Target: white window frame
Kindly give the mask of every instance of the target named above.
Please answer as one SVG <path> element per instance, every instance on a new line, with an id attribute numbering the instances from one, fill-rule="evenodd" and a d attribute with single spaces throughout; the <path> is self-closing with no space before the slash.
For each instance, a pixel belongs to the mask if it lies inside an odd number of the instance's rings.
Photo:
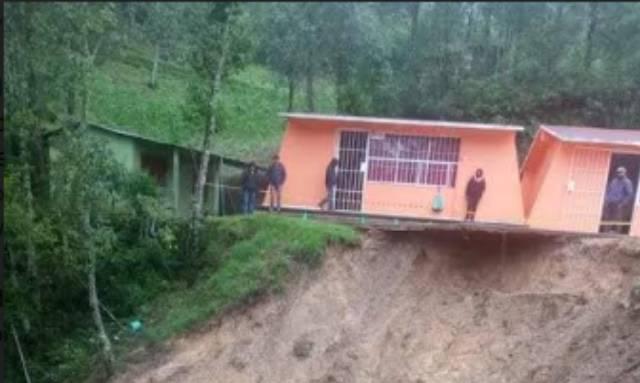
<path id="1" fill-rule="evenodd" d="M 423 159 L 408 159 L 400 158 L 399 151 L 395 151 L 395 157 L 386 157 L 371 155 L 369 152 L 371 145 L 371 140 L 385 140 L 388 134 L 370 134 L 367 145 L 367 165 L 368 171 L 371 165 L 369 161 L 395 161 L 395 166 L 394 181 L 380 180 L 371 180 L 368 178 L 370 171 L 367 172 L 366 182 L 390 184 L 415 186 L 426 187 L 442 187 L 453 188 L 452 181 L 452 172 L 453 166 L 458 166 L 460 161 L 460 148 L 461 142 L 459 137 L 445 137 L 395 134 L 394 132 L 393 136 L 413 138 L 425 138 L 428 140 L 427 145 L 427 159 L 432 151 L 432 147 L 433 139 L 450 139 L 454 142 L 457 142 L 458 148 L 457 159 L 454 161 L 447 161 Z M 446 165 L 446 178 L 444 184 L 428 183 L 424 183 L 420 182 L 421 173 L 419 170 L 421 165 L 427 168 L 432 164 L 439 165 Z M 400 163 L 416 163 L 416 174 L 414 182 L 402 182 L 398 181 Z"/>

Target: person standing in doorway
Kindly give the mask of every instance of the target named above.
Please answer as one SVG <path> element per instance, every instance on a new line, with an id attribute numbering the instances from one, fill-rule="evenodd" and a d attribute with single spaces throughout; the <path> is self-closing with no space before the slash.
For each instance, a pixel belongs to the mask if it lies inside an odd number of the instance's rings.
<path id="1" fill-rule="evenodd" d="M 478 204 L 486 188 L 486 184 L 482 169 L 478 168 L 475 173 L 469 180 L 466 187 L 465 193 L 467 205 L 467 210 L 465 218 L 465 221 L 474 221 L 475 217 L 475 213 L 477 209 Z"/>
<path id="2" fill-rule="evenodd" d="M 241 183 L 242 187 L 243 203 L 243 214 L 252 214 L 255 209 L 257 189 L 258 189 L 259 179 L 257 170 L 255 162 L 251 162 L 243 174 Z"/>
<path id="3" fill-rule="evenodd" d="M 282 186 L 286 179 L 286 170 L 283 164 L 279 160 L 279 155 L 274 155 L 270 166 L 267 171 L 267 176 L 269 185 L 270 205 L 269 211 L 273 211 L 274 207 L 274 197 L 275 199 L 276 205 L 275 208 L 279 213 L 281 209 L 281 198 Z"/>
<path id="4" fill-rule="evenodd" d="M 334 157 L 327 166 L 325 174 L 325 184 L 327 196 L 318 204 L 321 209 L 328 203 L 329 210 L 334 210 L 334 200 L 335 190 L 337 182 L 337 173 L 338 159 Z"/>
<path id="5" fill-rule="evenodd" d="M 608 231 L 618 232 L 622 232 L 622 226 L 620 226 L 620 222 L 624 219 L 626 211 L 631 205 L 633 197 L 633 186 L 631 181 L 626 175 L 626 168 L 621 166 L 616 169 L 616 175 L 607 187 L 605 198 L 605 203 L 604 220 L 609 222 L 613 221 L 617 223 L 608 226 Z"/>

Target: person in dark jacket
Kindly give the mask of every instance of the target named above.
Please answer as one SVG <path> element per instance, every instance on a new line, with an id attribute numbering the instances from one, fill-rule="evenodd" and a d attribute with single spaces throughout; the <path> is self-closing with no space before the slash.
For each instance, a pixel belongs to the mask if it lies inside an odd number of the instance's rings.
<path id="1" fill-rule="evenodd" d="M 259 177 L 255 163 L 251 162 L 243 174 L 241 184 L 242 188 L 243 200 L 243 206 L 242 204 L 244 214 L 251 214 L 254 212 L 256 203 L 256 196 L 259 184 Z"/>
<path id="2" fill-rule="evenodd" d="M 327 166 L 325 174 L 325 185 L 327 194 L 325 198 L 318 204 L 321 209 L 328 203 L 329 210 L 334 210 L 334 198 L 335 190 L 337 182 L 337 173 L 338 159 L 334 157 Z"/>
<path id="3" fill-rule="evenodd" d="M 474 176 L 471 177 L 468 182 L 466 188 L 465 193 L 467 204 L 467 210 L 465 218 L 465 221 L 474 221 L 475 217 L 475 213 L 479 202 L 484 192 L 486 187 L 486 183 L 484 178 L 482 169 L 477 169 Z"/>
<path id="4" fill-rule="evenodd" d="M 273 211 L 274 207 L 274 195 L 276 202 L 276 210 L 279 212 L 281 209 L 281 196 L 282 186 L 286 179 L 286 170 L 283 164 L 279 160 L 279 156 L 274 154 L 273 159 L 271 166 L 267 169 L 267 176 L 269 185 L 270 205 L 270 211 Z"/>
<path id="5" fill-rule="evenodd" d="M 616 169 L 616 176 L 609 184 L 606 191 L 605 198 L 604 220 L 609 221 L 620 222 L 624 219 L 625 213 L 631 206 L 634 193 L 632 183 L 626 175 L 626 168 L 621 166 Z M 614 224 L 609 226 L 606 231 L 621 232 L 622 226 Z"/>

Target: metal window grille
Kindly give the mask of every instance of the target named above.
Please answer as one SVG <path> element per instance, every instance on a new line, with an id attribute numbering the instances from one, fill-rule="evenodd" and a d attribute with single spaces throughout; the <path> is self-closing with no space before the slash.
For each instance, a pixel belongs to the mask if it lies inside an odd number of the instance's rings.
<path id="1" fill-rule="evenodd" d="M 371 136 L 369 140 L 368 173 L 368 180 L 401 184 L 412 184 L 444 186 L 454 187 L 456 178 L 459 153 L 460 139 L 451 137 L 437 137 L 394 135 L 390 134 L 382 136 Z"/>
<path id="2" fill-rule="evenodd" d="M 335 200 L 335 209 L 340 210 L 360 211 L 362 206 L 362 197 L 364 181 L 364 174 L 361 166 L 366 160 L 368 137 L 368 133 L 360 131 L 342 131 L 340 137 L 337 176 L 337 183 L 334 196 Z"/>

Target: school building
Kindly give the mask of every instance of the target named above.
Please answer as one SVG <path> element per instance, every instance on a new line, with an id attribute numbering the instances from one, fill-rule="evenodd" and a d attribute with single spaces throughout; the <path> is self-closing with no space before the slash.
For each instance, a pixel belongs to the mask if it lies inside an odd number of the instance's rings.
<path id="1" fill-rule="evenodd" d="M 607 223 L 603 221 L 604 200 L 607 186 L 615 176 L 615 169 L 624 166 L 634 188 L 633 203 L 626 208 L 622 221 L 616 223 L 628 234 L 640 236 L 640 203 L 637 192 L 640 168 L 640 131 L 630 130 L 541 125 L 536 135 L 521 169 L 522 187 L 524 208 L 528 225 L 533 228 L 594 233 L 602 232 Z"/>
<path id="2" fill-rule="evenodd" d="M 282 193 L 282 207 L 318 211 L 318 204 L 325 196 L 325 170 L 332 157 L 339 159 L 337 187 L 334 197 L 336 211 L 374 215 L 425 218 L 436 220 L 463 221 L 466 211 L 465 190 L 467 182 L 479 167 L 484 170 L 486 188 L 476 214 L 476 222 L 523 225 L 525 220 L 515 140 L 517 132 L 524 130 L 521 126 L 459 122 L 432 121 L 293 113 L 281 115 L 288 119 L 279 154 L 288 174 Z M 438 213 L 432 210 L 432 201 L 439 192 L 444 198 L 444 209 Z"/>

